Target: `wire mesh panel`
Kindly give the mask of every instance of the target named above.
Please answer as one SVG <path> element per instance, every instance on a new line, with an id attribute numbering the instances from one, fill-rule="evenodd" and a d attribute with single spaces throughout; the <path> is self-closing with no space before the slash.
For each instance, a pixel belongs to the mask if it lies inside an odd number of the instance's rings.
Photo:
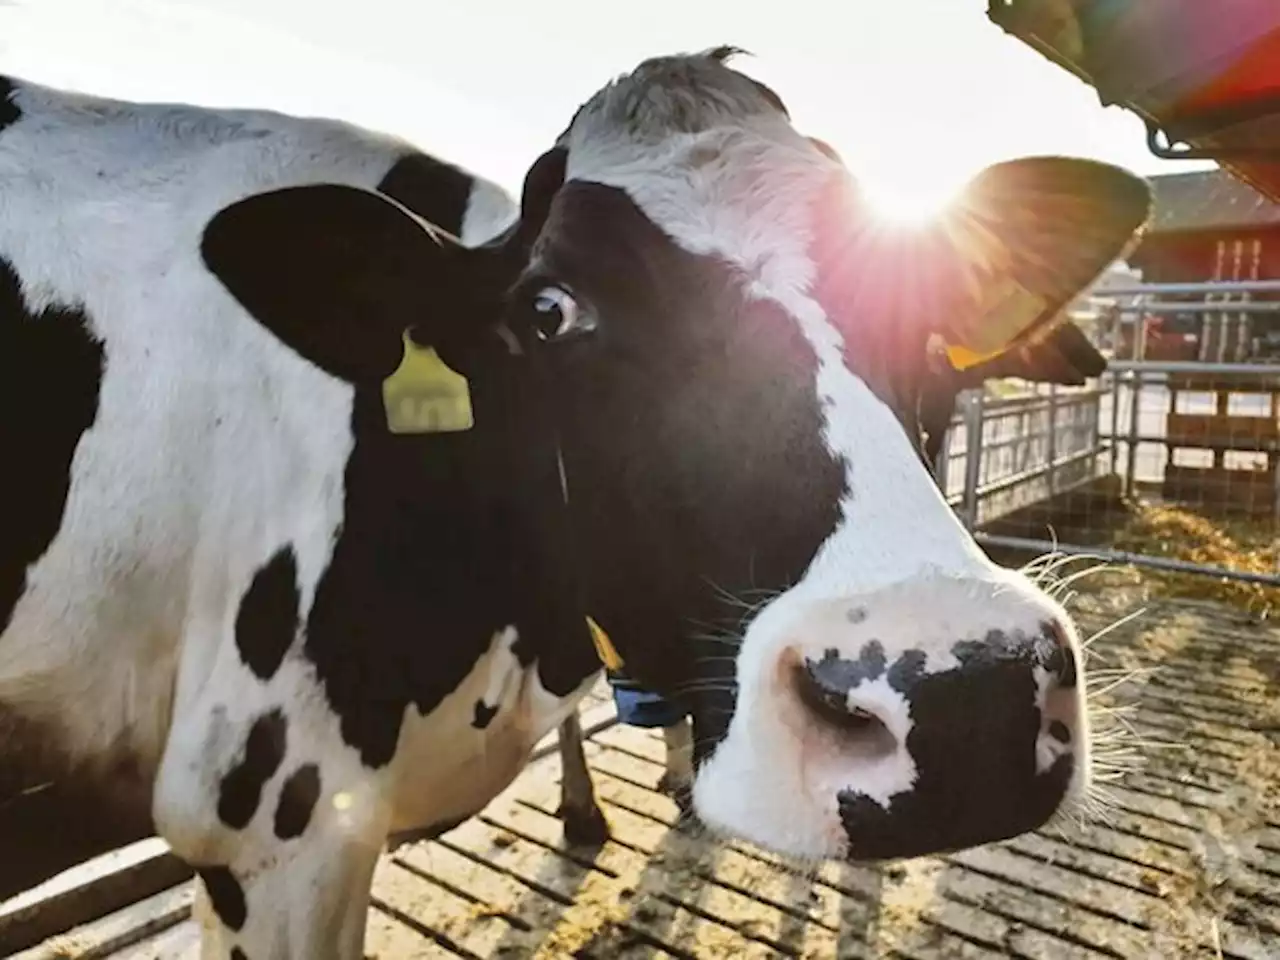
<path id="1" fill-rule="evenodd" d="M 1253 313 L 1242 323 L 1242 302 L 1232 301 L 1230 316 L 1199 306 L 1205 320 L 1184 358 L 1148 359 L 1144 323 L 1125 334 L 1117 311 L 1096 338 L 1138 358 L 1113 356 L 1103 377 L 1080 389 L 1010 381 L 962 396 L 937 468 L 948 499 L 987 547 L 1043 552 L 1090 553 L 1102 559 L 1143 566 L 1176 587 L 1175 595 L 1221 594 L 1225 583 L 1254 608 L 1280 610 L 1280 359 L 1266 346 L 1275 338 Z M 1157 317 L 1171 304 L 1142 302 L 1140 310 Z M 1210 296 L 1184 283 L 1177 292 Z M 1253 310 L 1280 305 L 1252 303 Z"/>
<path id="2" fill-rule="evenodd" d="M 987 525 L 1065 493 L 1098 477 L 1106 449 L 1101 437 L 1101 404 L 1107 392 L 1099 387 L 1070 389 L 1037 384 L 1017 393 L 993 397 L 974 390 L 960 401 L 965 414 L 953 421 L 950 442 L 945 448 L 944 486 L 950 503 L 966 510 L 966 517 L 976 505 L 976 525 Z M 977 458 L 975 486 L 968 483 L 972 459 Z M 976 443 L 970 443 L 970 436 L 979 437 Z"/>

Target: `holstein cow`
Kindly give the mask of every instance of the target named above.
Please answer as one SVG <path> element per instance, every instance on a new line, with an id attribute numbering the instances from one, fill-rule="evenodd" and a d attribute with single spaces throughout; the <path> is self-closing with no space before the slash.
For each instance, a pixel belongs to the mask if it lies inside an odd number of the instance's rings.
<path id="1" fill-rule="evenodd" d="M 949 510 L 921 460 L 915 415 L 924 343 L 936 333 L 960 367 L 1022 344 L 1122 251 L 1149 212 L 1144 181 L 1094 162 L 1045 157 L 995 164 L 979 175 L 937 233 L 894 244 L 879 236 L 846 169 L 792 126 L 778 96 L 728 65 L 722 50 L 649 60 L 594 94 L 526 176 L 518 217 L 490 241 L 469 247 L 439 223 L 475 237 L 499 201 L 403 142 L 336 122 L 259 112 L 121 103 L 9 80 L 0 93 L 0 412 L 9 489 L 0 506 L 0 673 L 5 781 L 93 813 L 60 828 L 72 835 L 88 821 L 157 832 L 198 871 L 211 908 L 203 934 L 206 956 L 359 958 L 373 867 L 389 836 L 454 824 L 486 806 L 600 675 L 599 628 L 641 684 L 692 703 L 695 813 L 717 831 L 801 858 L 893 859 L 981 844 L 1036 828 L 1088 793 L 1090 756 L 1076 633 L 1064 610 L 1022 576 L 990 563 Z M 731 643 L 706 631 L 748 595 L 755 606 Z"/>
<path id="2" fill-rule="evenodd" d="M 926 344 L 928 373 L 923 377 L 917 403 L 918 432 L 923 439 L 922 457 L 931 470 L 937 465 L 943 439 L 954 414 L 957 395 L 966 390 L 983 387 L 988 380 L 1016 378 L 1028 381 L 1078 386 L 1106 370 L 1106 361 L 1078 326 L 1064 319 L 1048 328 L 1047 334 L 1035 342 L 1023 344 L 961 371 L 952 366 L 941 343 Z M 665 745 L 666 767 L 657 789 L 672 796 L 685 817 L 690 813 L 692 777 L 692 733 L 686 703 L 645 689 L 626 674 L 624 663 L 615 659 L 608 674 L 619 721 L 632 726 L 662 730 Z M 562 811 L 574 813 L 565 820 L 571 842 L 597 844 L 608 838 L 608 824 L 597 802 L 588 769 L 580 722 L 576 713 L 563 722 L 558 733 L 562 769 Z"/>

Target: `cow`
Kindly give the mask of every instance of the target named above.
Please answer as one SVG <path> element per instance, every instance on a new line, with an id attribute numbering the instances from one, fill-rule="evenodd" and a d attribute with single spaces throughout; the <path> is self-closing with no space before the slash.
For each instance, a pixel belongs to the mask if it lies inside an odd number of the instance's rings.
<path id="1" fill-rule="evenodd" d="M 1079 638 L 1067 612 L 1026 577 L 991 563 L 946 505 L 922 460 L 916 415 L 925 343 L 936 334 L 958 370 L 1027 343 L 1142 230 L 1151 201 L 1145 181 L 1110 165 L 1059 156 L 999 161 L 977 175 L 937 230 L 893 239 L 876 230 L 849 172 L 792 122 L 783 100 L 717 50 L 648 58 L 594 93 L 526 172 L 514 219 L 483 185 L 395 138 L 336 121 L 259 111 L 122 102 L 9 78 L 0 92 L 0 428 L 11 486 L 0 508 L 0 707 L 5 780 L 79 816 L 59 822 L 62 834 L 154 831 L 199 875 L 204 956 L 360 958 L 374 865 L 389 841 L 441 831 L 476 814 L 517 776 L 537 742 L 569 718 L 614 651 L 640 684 L 692 704 L 692 809 L 710 829 L 800 860 L 887 860 L 965 848 L 1035 830 L 1089 797 L 1091 757 Z"/>
<path id="2" fill-rule="evenodd" d="M 1105 372 L 1107 361 L 1075 323 L 1061 317 L 1038 342 L 1024 344 L 962 371 L 952 366 L 941 344 L 926 344 L 928 369 L 918 400 L 917 426 L 923 441 L 922 459 L 931 470 L 939 468 L 942 442 L 954 414 L 957 395 L 964 391 L 983 388 L 987 381 L 1011 378 L 1076 387 Z M 618 720 L 628 725 L 662 731 L 665 749 L 665 769 L 656 788 L 674 800 L 682 820 L 692 820 L 692 732 L 686 706 L 645 688 L 626 675 L 623 662 L 614 661 L 608 675 Z M 580 719 L 576 713 L 563 721 L 557 735 L 562 769 L 561 812 L 565 817 L 567 839 L 574 845 L 590 847 L 601 845 L 610 835 L 607 819 L 598 803 L 590 777 Z"/>

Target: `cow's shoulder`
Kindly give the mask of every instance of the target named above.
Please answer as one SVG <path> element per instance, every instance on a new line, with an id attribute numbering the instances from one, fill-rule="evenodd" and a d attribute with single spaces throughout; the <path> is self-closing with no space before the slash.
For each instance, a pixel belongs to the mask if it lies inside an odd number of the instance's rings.
<path id="1" fill-rule="evenodd" d="M 0 540 L 0 635 L 4 631 L 26 586 L 28 567 L 43 555 L 61 526 L 72 478 L 72 460 L 81 437 L 97 416 L 103 373 L 103 347 L 91 334 L 89 319 L 80 305 L 51 303 L 34 308 L 24 295 L 22 278 L 8 260 L 0 258 L 0 458 L 23 467 L 10 473 L 7 493 L 0 501 L 0 526 L 6 533 Z"/>
<path id="2" fill-rule="evenodd" d="M 123 99 L 57 87 L 11 75 L 0 77 L 0 130 L 7 126 L 24 134 L 2 145 L 15 162 L 14 169 L 39 153 L 42 167 L 61 184 L 72 184 L 79 193 L 146 196 L 168 201 L 169 221 L 179 222 L 173 211 L 210 212 L 254 192 L 298 183 L 337 182 L 373 190 L 401 155 L 413 149 L 402 138 L 335 117 L 298 115 L 267 107 L 224 107 L 155 98 Z M 142 223 L 144 207 L 130 223 Z"/>

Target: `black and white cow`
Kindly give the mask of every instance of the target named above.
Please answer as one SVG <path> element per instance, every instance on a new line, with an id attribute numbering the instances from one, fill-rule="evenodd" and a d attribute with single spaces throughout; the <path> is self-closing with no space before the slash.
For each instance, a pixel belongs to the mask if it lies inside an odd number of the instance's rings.
<path id="1" fill-rule="evenodd" d="M 1109 166 L 1055 157 L 996 164 L 979 176 L 937 233 L 897 243 L 879 236 L 843 166 L 793 127 L 778 96 L 727 65 L 723 50 L 649 60 L 596 93 L 529 172 L 514 220 L 494 191 L 396 140 L 334 122 L 260 112 L 119 103 L 10 79 L 0 91 L 0 429 L 8 488 L 0 504 L 0 705 L 5 783 L 83 812 L 63 833 L 154 828 L 199 872 L 210 907 L 206 956 L 359 958 L 373 864 L 389 836 L 452 824 L 477 812 L 519 773 L 534 743 L 568 717 L 601 670 L 590 623 L 607 630 L 632 675 L 649 688 L 690 698 L 695 733 L 693 806 L 710 827 L 799 858 L 894 859 L 984 843 L 1034 829 L 1088 794 L 1091 761 L 1076 634 L 1065 611 L 1021 576 L 990 563 L 958 523 L 923 466 L 915 417 L 926 341 L 936 334 L 961 367 L 1016 346 L 1118 255 L 1148 215 L 1144 182 Z"/>

